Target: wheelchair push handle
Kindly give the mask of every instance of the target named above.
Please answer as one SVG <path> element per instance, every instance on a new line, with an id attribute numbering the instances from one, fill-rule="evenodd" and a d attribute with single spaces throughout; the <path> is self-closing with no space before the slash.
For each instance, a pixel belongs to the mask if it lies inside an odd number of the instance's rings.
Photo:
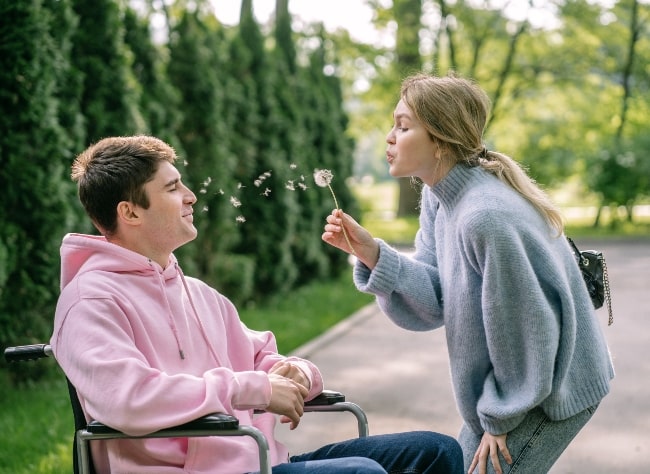
<path id="1" fill-rule="evenodd" d="M 4 352 L 4 357 L 7 362 L 13 362 L 34 360 L 51 356 L 52 354 L 51 346 L 48 344 L 34 344 L 32 345 L 27 345 L 11 347 L 6 348 Z"/>

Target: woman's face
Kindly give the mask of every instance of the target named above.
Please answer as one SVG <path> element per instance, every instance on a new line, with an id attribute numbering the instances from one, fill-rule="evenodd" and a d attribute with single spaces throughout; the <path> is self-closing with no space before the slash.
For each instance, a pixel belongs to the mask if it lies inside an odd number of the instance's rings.
<path id="1" fill-rule="evenodd" d="M 431 185 L 438 181 L 441 165 L 439 157 L 439 149 L 423 125 L 415 117 L 404 101 L 400 99 L 394 111 L 394 124 L 386 137 L 387 147 L 386 154 L 391 176 L 396 177 L 416 177 L 420 179 L 426 184 Z"/>

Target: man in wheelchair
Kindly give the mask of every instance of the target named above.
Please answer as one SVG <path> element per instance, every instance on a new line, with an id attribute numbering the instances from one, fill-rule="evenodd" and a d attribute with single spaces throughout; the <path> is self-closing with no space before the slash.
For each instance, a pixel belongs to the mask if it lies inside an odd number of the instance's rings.
<path id="1" fill-rule="evenodd" d="M 273 333 L 249 330 L 240 320 L 236 309 L 228 299 L 203 282 L 184 275 L 172 251 L 197 237 L 192 215 L 196 196 L 184 185 L 174 163 L 177 158 L 173 149 L 159 139 L 143 136 L 106 138 L 89 147 L 74 160 L 71 177 L 77 182 L 80 201 L 101 235 L 67 234 L 61 246 L 61 293 L 57 307 L 51 345 L 56 359 L 77 392 L 86 420 L 96 420 L 130 435 L 139 436 L 217 412 L 235 415 L 241 424 L 255 426 L 267 436 L 274 473 L 312 472 L 357 473 L 364 472 L 461 473 L 463 463 L 460 447 L 454 439 L 438 433 L 422 431 L 360 438 L 337 443 L 299 456 L 289 456 L 287 448 L 273 438 L 276 415 L 293 429 L 299 425 L 305 403 L 323 390 L 323 380 L 317 367 L 307 360 L 278 355 Z M 193 438 L 122 439 L 92 442 L 93 459 L 97 473 L 245 473 L 259 470 L 256 444 L 246 437 L 199 437 Z"/>

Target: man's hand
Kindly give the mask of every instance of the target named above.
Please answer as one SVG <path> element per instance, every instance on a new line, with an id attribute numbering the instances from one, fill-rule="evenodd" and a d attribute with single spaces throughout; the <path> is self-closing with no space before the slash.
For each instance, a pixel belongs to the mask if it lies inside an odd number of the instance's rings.
<path id="1" fill-rule="evenodd" d="M 489 457 L 497 474 L 502 474 L 498 456 L 500 451 L 508 465 L 512 463 L 512 459 L 506 444 L 506 440 L 507 434 L 499 435 L 493 435 L 485 431 L 468 471 L 471 474 L 478 464 L 479 470 L 479 474 L 487 474 L 487 462 Z"/>
<path id="2" fill-rule="evenodd" d="M 269 374 L 273 374 L 280 375 L 284 377 L 288 378 L 299 384 L 303 386 L 308 390 L 312 387 L 309 380 L 302 370 L 295 365 L 288 361 L 279 361 L 270 369 Z"/>
<path id="3" fill-rule="evenodd" d="M 271 384 L 271 399 L 269 404 L 265 409 L 270 412 L 281 415 L 280 421 L 283 423 L 291 423 L 290 429 L 294 429 L 298 426 L 300 419 L 304 412 L 304 400 L 308 393 L 308 389 L 303 385 L 281 375 L 274 373 L 269 373 L 269 380 Z"/>

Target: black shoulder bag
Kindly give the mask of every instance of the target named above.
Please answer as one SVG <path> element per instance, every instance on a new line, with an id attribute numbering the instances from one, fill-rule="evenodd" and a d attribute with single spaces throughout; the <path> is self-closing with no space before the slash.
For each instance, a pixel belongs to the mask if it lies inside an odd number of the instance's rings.
<path id="1" fill-rule="evenodd" d="M 607 305 L 609 318 L 608 325 L 613 324 L 613 317 L 611 303 L 611 296 L 606 263 L 602 252 L 597 250 L 579 250 L 575 243 L 571 238 L 567 237 L 581 272 L 593 304 L 596 309 L 601 308 L 606 301 Z"/>

